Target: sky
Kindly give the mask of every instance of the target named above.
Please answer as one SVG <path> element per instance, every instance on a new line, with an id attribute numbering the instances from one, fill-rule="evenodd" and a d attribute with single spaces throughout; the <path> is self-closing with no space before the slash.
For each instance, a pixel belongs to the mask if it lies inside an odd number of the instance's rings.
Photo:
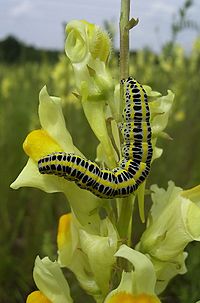
<path id="1" fill-rule="evenodd" d="M 116 27 L 115 46 L 119 46 L 118 26 L 120 7 L 120 0 L 0 0 L 0 40 L 10 34 L 14 35 L 18 38 L 30 45 L 33 45 L 41 48 L 62 50 L 64 46 L 64 28 L 63 24 L 74 19 L 83 19 L 101 26 L 105 20 L 113 21 Z M 183 4 L 185 0 L 131 0 L 131 17 L 135 17 L 139 18 L 139 25 L 132 30 L 130 36 L 130 45 L 132 49 L 140 49 L 144 47 L 148 47 L 155 51 L 159 51 L 163 44 L 170 39 L 171 35 L 170 26 L 174 17 L 179 9 Z M 193 40 L 197 37 L 197 32 L 186 29 L 178 37 L 178 41 L 184 46 L 186 50 L 191 50 Z M 200 0 L 194 0 L 194 6 L 188 10 L 188 18 L 192 19 L 200 24 L 199 16 L 200 12 Z"/>

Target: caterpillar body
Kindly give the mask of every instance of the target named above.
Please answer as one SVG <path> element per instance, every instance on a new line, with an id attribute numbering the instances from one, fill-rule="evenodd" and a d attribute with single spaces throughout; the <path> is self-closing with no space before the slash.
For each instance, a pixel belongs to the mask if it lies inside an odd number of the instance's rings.
<path id="1" fill-rule="evenodd" d="M 123 122 L 118 125 L 123 138 L 122 153 L 122 158 L 119 162 L 118 167 L 111 170 L 107 169 L 101 169 L 96 163 L 71 153 L 60 152 L 56 152 L 46 156 L 38 161 L 39 172 L 42 174 L 50 174 L 57 175 L 71 181 L 75 181 L 80 188 L 88 190 L 97 196 L 103 198 L 124 197 L 129 195 L 136 190 L 140 184 L 144 181 L 149 174 L 153 150 L 151 140 L 150 114 L 146 92 L 142 86 L 136 80 L 131 77 L 121 80 L 123 88 L 123 96 L 125 101 L 125 105 L 122 116 Z"/>

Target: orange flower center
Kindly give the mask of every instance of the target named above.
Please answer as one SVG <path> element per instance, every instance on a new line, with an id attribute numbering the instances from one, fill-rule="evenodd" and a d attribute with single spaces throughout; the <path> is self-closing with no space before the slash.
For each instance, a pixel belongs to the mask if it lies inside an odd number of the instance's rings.
<path id="1" fill-rule="evenodd" d="M 113 295 L 108 301 L 108 303 L 160 303 L 159 299 L 157 297 L 150 295 L 146 294 L 134 295 L 124 292 L 120 292 Z"/>
<path id="2" fill-rule="evenodd" d="M 59 220 L 58 232 L 57 237 L 57 242 L 59 250 L 63 247 L 65 243 L 70 241 L 71 239 L 70 229 L 71 227 L 71 220 L 72 216 L 71 213 L 67 213 L 69 214 L 62 215 Z"/>
<path id="3" fill-rule="evenodd" d="M 28 134 L 23 144 L 23 148 L 26 154 L 33 160 L 37 162 L 42 157 L 52 153 L 53 152 L 62 151 L 62 149 L 56 141 L 52 138 L 49 135 L 46 131 L 42 129 L 38 129 L 33 131 Z"/>
<path id="4" fill-rule="evenodd" d="M 43 293 L 39 291 L 35 291 L 30 294 L 29 295 L 27 298 L 26 303 L 52 303 L 46 296 L 42 294 Z"/>

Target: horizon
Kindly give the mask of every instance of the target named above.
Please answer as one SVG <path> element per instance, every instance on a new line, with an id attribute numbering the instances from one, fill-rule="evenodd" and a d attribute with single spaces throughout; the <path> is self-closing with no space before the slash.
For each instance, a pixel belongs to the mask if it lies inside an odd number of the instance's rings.
<path id="1" fill-rule="evenodd" d="M 12 35 L 27 45 L 48 50 L 54 50 L 61 51 L 64 47 L 64 28 L 63 24 L 74 19 L 84 19 L 90 22 L 102 26 L 105 21 L 113 22 L 115 29 L 115 36 L 114 43 L 115 49 L 119 49 L 119 42 L 118 23 L 120 8 L 120 0 L 103 0 L 94 3 L 94 0 L 85 0 L 84 4 L 81 0 L 76 0 L 72 3 L 66 3 L 69 1 L 61 0 L 59 2 L 52 0 L 35 0 L 34 2 L 30 0 L 1 0 L 3 9 L 0 14 L 0 40 L 4 40 L 6 36 Z M 171 39 L 171 27 L 172 21 L 178 10 L 183 4 L 185 0 L 167 0 L 154 0 L 154 2 L 145 4 L 138 0 L 132 2 L 130 17 L 139 18 L 139 24 L 131 31 L 130 38 L 130 49 L 135 51 L 146 47 L 155 52 L 159 52 L 164 44 Z M 193 41 L 200 33 L 193 30 L 188 29 L 182 31 L 178 36 L 177 42 L 181 44 L 187 52 L 191 49 Z M 195 22 L 199 21 L 198 15 L 200 11 L 200 3 L 196 0 L 191 8 L 187 11 L 187 18 Z"/>

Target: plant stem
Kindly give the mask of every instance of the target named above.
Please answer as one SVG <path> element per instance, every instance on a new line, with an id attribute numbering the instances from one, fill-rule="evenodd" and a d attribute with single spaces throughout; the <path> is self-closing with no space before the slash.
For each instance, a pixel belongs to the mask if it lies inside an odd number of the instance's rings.
<path id="1" fill-rule="evenodd" d="M 120 79 L 127 78 L 129 74 L 129 29 L 127 26 L 129 21 L 130 7 L 130 0 L 121 0 L 121 6 L 120 25 Z"/>
<path id="2" fill-rule="evenodd" d="M 120 79 L 128 78 L 129 74 L 129 30 L 133 27 L 138 24 L 138 19 L 131 18 L 129 21 L 130 9 L 130 0 L 121 0 L 120 28 Z M 123 199 L 118 199 L 117 203 L 118 215 L 118 229 L 120 237 L 128 244 L 130 244 L 131 238 L 131 233 L 132 215 L 134 203 L 135 198 L 132 195 L 128 197 Z M 123 89 L 121 84 L 120 88 L 121 102 L 121 108 L 120 110 L 121 114 L 124 107 Z"/>
<path id="3" fill-rule="evenodd" d="M 131 241 L 132 221 L 132 216 L 135 198 L 135 196 L 131 195 L 129 197 L 121 199 L 118 199 L 118 216 L 119 214 L 118 221 L 118 231 L 121 239 L 123 243 L 125 243 L 128 245 L 130 245 Z"/>
<path id="4" fill-rule="evenodd" d="M 119 28 L 120 26 L 120 80 L 126 78 L 128 78 L 129 74 L 129 30 L 128 26 L 130 11 L 130 0 L 121 0 L 121 4 L 120 23 Z M 130 236 L 129 232 L 130 228 L 130 222 L 132 214 L 132 204 L 129 198 L 125 198 L 123 199 L 118 199 L 117 204 L 118 202 L 118 231 L 121 238 L 126 243 L 130 241 Z M 122 85 L 120 85 L 121 105 L 121 114 L 124 107 L 124 102 Z"/>

